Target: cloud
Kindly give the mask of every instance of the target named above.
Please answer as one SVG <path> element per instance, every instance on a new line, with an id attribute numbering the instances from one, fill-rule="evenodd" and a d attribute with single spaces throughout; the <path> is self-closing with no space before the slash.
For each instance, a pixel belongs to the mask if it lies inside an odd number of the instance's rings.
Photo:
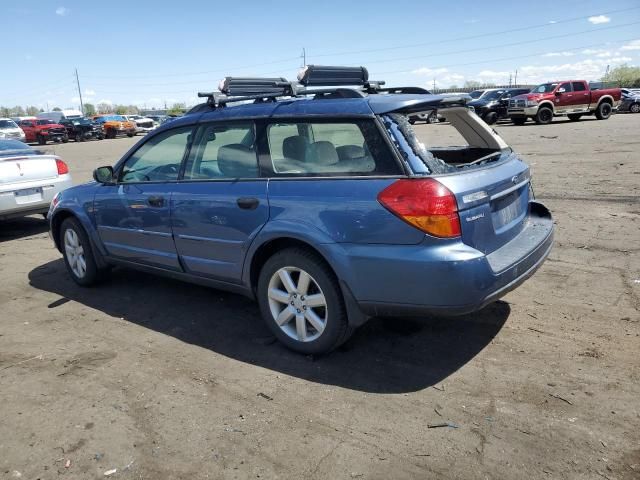
<path id="1" fill-rule="evenodd" d="M 544 57 L 565 57 L 574 56 L 575 54 L 574 52 L 568 51 L 561 51 L 559 52 L 549 52 L 542 55 Z"/>
<path id="2" fill-rule="evenodd" d="M 551 24 L 555 24 L 558 22 L 554 20 L 551 20 L 547 23 Z"/>
<path id="3" fill-rule="evenodd" d="M 589 22 L 595 25 L 607 23 L 611 22 L 611 18 L 604 15 L 599 15 L 597 16 L 592 16 L 588 18 Z"/>
<path id="4" fill-rule="evenodd" d="M 92 97 L 96 95 L 96 92 L 94 90 L 90 89 L 85 89 L 84 93 L 83 94 L 88 97 Z"/>
<path id="5" fill-rule="evenodd" d="M 623 56 L 616 56 L 609 58 L 591 58 L 571 63 L 567 63 L 555 65 L 529 65 L 519 68 L 519 78 L 526 83 L 536 83 L 553 80 L 558 80 L 570 78 L 590 80 L 598 80 L 602 77 L 606 70 L 607 65 L 613 67 L 633 60 L 629 57 Z"/>
<path id="6" fill-rule="evenodd" d="M 70 12 L 70 10 L 63 6 L 59 6 L 55 11 L 56 15 L 61 16 L 63 17 L 68 15 Z"/>
<path id="7" fill-rule="evenodd" d="M 113 102 L 109 99 L 101 99 L 101 100 L 96 103 L 98 104 L 102 104 L 113 105 Z"/>
<path id="8" fill-rule="evenodd" d="M 436 68 L 434 69 L 426 67 L 421 67 L 410 72 L 413 74 L 425 76 L 431 76 L 443 74 L 448 72 L 449 70 L 446 68 Z"/>
<path id="9" fill-rule="evenodd" d="M 636 50 L 640 50 L 640 39 L 636 40 L 634 40 L 629 43 L 626 44 L 621 47 L 621 50 L 627 51 Z"/>

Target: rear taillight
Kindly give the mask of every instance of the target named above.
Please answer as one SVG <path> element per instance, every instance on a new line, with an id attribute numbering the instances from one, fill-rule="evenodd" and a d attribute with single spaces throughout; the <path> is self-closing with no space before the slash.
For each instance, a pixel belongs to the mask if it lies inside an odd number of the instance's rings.
<path id="1" fill-rule="evenodd" d="M 58 175 L 61 175 L 69 173 L 69 169 L 66 163 L 60 159 L 56 159 L 56 163 Z"/>
<path id="2" fill-rule="evenodd" d="M 426 233 L 438 237 L 450 238 L 460 236 L 461 232 L 457 204 L 455 197 L 452 192 L 436 180 L 431 178 L 425 179 L 402 179 L 395 182 L 383 190 L 378 196 L 378 201 L 386 208 L 406 222 Z"/>

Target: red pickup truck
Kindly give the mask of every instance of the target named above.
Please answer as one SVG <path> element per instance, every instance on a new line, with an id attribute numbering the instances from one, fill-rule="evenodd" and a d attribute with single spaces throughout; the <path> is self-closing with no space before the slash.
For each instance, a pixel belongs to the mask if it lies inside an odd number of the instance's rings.
<path id="1" fill-rule="evenodd" d="M 49 140 L 57 142 L 62 142 L 67 143 L 69 139 L 66 128 L 62 125 L 56 123 L 51 120 L 43 119 L 30 119 L 20 121 L 19 125 L 25 134 L 25 143 L 37 142 L 41 145 L 46 144 Z"/>
<path id="2" fill-rule="evenodd" d="M 620 101 L 621 97 L 621 88 L 591 90 L 588 82 L 581 80 L 570 80 L 545 83 L 533 88 L 529 93 L 510 98 L 509 102 L 508 115 L 512 122 L 517 125 L 523 125 L 530 117 L 538 124 L 547 124 L 551 122 L 554 116 L 566 116 L 572 121 L 577 121 L 584 115 L 595 115 L 598 120 L 607 120 Z"/>

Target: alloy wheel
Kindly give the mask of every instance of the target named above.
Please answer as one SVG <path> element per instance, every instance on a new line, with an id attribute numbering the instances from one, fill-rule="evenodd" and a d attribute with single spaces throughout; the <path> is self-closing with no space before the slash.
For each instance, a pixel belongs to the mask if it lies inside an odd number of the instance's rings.
<path id="1" fill-rule="evenodd" d="M 308 272 L 296 267 L 285 267 L 276 271 L 271 277 L 268 287 L 268 297 L 271 314 L 278 327 L 289 337 L 300 342 L 310 342 L 319 338 L 325 329 L 328 317 L 327 301 L 323 292 L 316 280 Z"/>
<path id="2" fill-rule="evenodd" d="M 87 266 L 83 247 L 80 242 L 78 235 L 75 230 L 70 228 L 65 231 L 64 238 L 64 246 L 67 260 L 72 271 L 76 277 L 82 279 L 86 274 Z"/>

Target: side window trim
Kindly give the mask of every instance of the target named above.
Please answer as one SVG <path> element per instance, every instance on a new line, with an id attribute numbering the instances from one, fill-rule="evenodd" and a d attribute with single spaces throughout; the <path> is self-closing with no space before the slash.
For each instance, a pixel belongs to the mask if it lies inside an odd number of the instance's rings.
<path id="1" fill-rule="evenodd" d="M 114 175 L 116 178 L 116 185 L 144 184 L 165 183 L 176 183 L 180 178 L 180 174 L 183 169 L 187 159 L 190 153 L 194 138 L 193 134 L 197 128 L 197 124 L 192 124 L 190 125 L 184 125 L 160 132 L 156 132 L 152 135 L 147 135 L 144 142 L 133 146 L 120 160 L 114 167 Z M 134 155 L 150 141 L 156 137 L 165 133 L 188 127 L 191 128 L 192 141 L 187 143 L 181 162 L 178 176 L 176 180 L 151 182 L 121 182 L 120 180 L 123 168 L 132 156 Z"/>

